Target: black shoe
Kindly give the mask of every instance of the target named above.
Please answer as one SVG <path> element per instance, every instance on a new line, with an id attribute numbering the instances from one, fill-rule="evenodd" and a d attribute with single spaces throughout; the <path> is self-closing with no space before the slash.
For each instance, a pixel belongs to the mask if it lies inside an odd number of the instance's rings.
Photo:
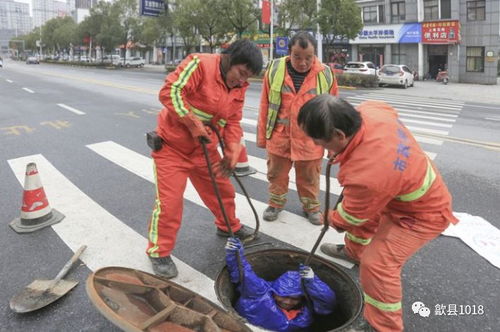
<path id="1" fill-rule="evenodd" d="M 243 240 L 253 235 L 254 233 L 254 231 L 248 227 L 247 227 L 244 225 L 242 225 L 242 226 L 238 231 L 234 232 L 234 236 L 242 240 Z M 224 237 L 228 237 L 230 236 L 229 232 L 224 231 L 218 228 L 217 229 L 217 235 Z"/>
<path id="2" fill-rule="evenodd" d="M 268 206 L 264 212 L 263 215 L 263 219 L 266 221 L 273 221 L 277 220 L 279 214 L 283 209 L 270 206 Z"/>
<path id="3" fill-rule="evenodd" d="M 167 256 L 163 257 L 156 258 L 152 257 L 149 257 L 152 263 L 153 270 L 155 274 L 169 279 L 172 278 L 176 277 L 178 275 L 178 271 L 175 264 L 170 256 Z"/>

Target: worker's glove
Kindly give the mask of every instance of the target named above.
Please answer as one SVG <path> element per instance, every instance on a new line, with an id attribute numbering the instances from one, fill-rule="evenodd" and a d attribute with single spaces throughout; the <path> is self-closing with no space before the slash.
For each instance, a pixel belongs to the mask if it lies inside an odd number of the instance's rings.
<path id="1" fill-rule="evenodd" d="M 242 248 L 242 244 L 240 240 L 238 238 L 230 237 L 229 237 L 226 243 L 225 247 L 226 251 L 230 252 L 234 252 L 238 251 Z"/>
<path id="2" fill-rule="evenodd" d="M 179 118 L 181 123 L 182 123 L 186 126 L 193 138 L 198 138 L 198 140 L 201 136 L 205 142 L 210 142 L 210 136 L 208 132 L 206 127 L 200 119 L 195 116 L 193 112 L 188 112 L 186 115 Z"/>
<path id="3" fill-rule="evenodd" d="M 221 161 L 214 164 L 213 169 L 214 174 L 219 177 L 230 177 L 234 170 L 238 161 L 239 156 L 242 150 L 242 145 L 239 143 L 227 143 L 224 150 L 224 156 Z"/>
<path id="4" fill-rule="evenodd" d="M 314 277 L 314 273 L 311 267 L 303 264 L 300 264 L 299 269 L 299 273 L 302 279 L 313 279 Z"/>

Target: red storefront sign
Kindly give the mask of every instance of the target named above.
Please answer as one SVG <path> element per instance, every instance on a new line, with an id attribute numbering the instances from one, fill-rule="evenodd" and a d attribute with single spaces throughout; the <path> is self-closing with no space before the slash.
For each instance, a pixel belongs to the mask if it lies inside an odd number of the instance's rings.
<path id="1" fill-rule="evenodd" d="M 425 22 L 422 23 L 422 43 L 427 44 L 454 44 L 460 42 L 460 23 L 457 19 L 453 21 L 447 21 Z"/>

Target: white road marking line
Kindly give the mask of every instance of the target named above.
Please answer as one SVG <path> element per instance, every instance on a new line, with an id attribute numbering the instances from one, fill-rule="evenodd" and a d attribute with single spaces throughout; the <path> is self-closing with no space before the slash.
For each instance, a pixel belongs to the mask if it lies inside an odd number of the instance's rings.
<path id="1" fill-rule="evenodd" d="M 500 121 L 500 117 L 488 117 L 484 119 L 496 121 Z"/>
<path id="2" fill-rule="evenodd" d="M 408 119 L 403 116 L 399 116 L 400 120 L 404 123 L 413 123 L 426 125 L 431 126 L 441 127 L 446 128 L 452 128 L 453 125 L 451 124 L 447 124 L 434 122 L 419 120 L 412 119 Z"/>
<path id="3" fill-rule="evenodd" d="M 25 91 L 29 92 L 30 93 L 36 93 L 34 91 L 28 88 L 23 87 L 22 89 Z"/>
<path id="4" fill-rule="evenodd" d="M 319 235 L 322 227 L 310 224 L 305 218 L 290 212 L 283 210 L 278 220 L 274 222 L 261 222 L 261 231 L 266 234 L 287 243 L 307 251 L 311 250 Z M 153 183 L 154 183 L 154 177 L 151 158 L 146 157 L 114 142 L 109 141 L 87 145 L 87 147 L 103 157 L 125 169 Z M 244 195 L 236 193 L 235 201 L 237 206 L 236 213 L 241 222 L 251 227 L 255 226 L 253 213 Z M 192 184 L 188 181 L 183 198 L 205 208 L 201 203 L 201 199 Z M 344 243 L 343 236 L 331 228 L 325 235 L 323 241 L 335 243 Z M 267 206 L 267 204 L 252 198 L 252 201 L 260 217 Z M 316 254 L 326 258 L 349 268 L 352 268 L 352 264 L 338 260 L 333 259 L 323 254 L 318 250 Z"/>
<path id="5" fill-rule="evenodd" d="M 398 112 L 399 114 L 407 112 L 407 113 L 418 114 L 427 114 L 432 115 L 437 117 L 458 118 L 460 112 L 456 112 L 442 113 L 431 111 L 426 111 L 411 109 L 407 109 L 396 106 L 398 107 L 394 107 Z M 356 102 L 351 102 L 352 105 L 357 106 L 361 104 L 361 100 Z"/>
<path id="6" fill-rule="evenodd" d="M 13 81 L 9 79 L 7 79 L 5 80 L 9 83 L 13 83 Z"/>
<path id="7" fill-rule="evenodd" d="M 373 98 L 373 99 L 368 98 L 364 98 L 356 96 L 357 97 L 350 97 L 347 99 L 352 99 L 364 101 L 369 100 L 377 100 L 386 102 L 392 105 L 396 104 L 400 104 L 404 106 L 415 106 L 421 108 L 428 108 L 430 107 L 439 109 L 443 111 L 458 112 L 462 110 L 462 106 L 445 106 L 427 103 L 420 103 L 412 102 L 404 100 L 396 100 L 374 97 Z"/>
<path id="8" fill-rule="evenodd" d="M 376 94 L 371 93 L 366 96 L 382 98 L 386 98 L 389 100 L 395 100 L 415 102 L 422 102 L 427 103 L 431 102 L 432 104 L 448 106 L 463 106 L 465 103 L 461 101 L 457 101 L 441 100 L 431 98 L 421 97 L 413 97 L 398 95 L 392 95 L 384 94 L 386 95 Z"/>
<path id="9" fill-rule="evenodd" d="M 69 106 L 68 106 L 64 104 L 58 103 L 60 104 L 57 104 L 58 106 L 74 113 L 78 115 L 85 115 L 86 113 Z"/>
<path id="10" fill-rule="evenodd" d="M 448 135 L 449 132 L 448 131 L 433 129 L 424 128 L 420 127 L 410 126 L 406 125 L 407 128 L 412 131 L 422 133 L 429 133 L 441 135 Z"/>

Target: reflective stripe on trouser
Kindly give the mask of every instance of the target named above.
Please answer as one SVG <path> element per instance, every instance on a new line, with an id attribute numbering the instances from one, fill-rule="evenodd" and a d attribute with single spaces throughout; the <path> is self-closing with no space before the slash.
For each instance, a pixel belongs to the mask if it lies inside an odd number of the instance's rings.
<path id="1" fill-rule="evenodd" d="M 318 199 L 319 193 L 319 180 L 320 176 L 322 159 L 303 161 L 293 161 L 287 158 L 284 158 L 274 154 L 268 153 L 267 166 L 268 167 L 267 176 L 269 183 L 269 190 L 270 196 L 269 205 L 278 208 L 283 208 L 286 202 L 286 195 L 288 191 L 289 175 L 292 165 L 294 165 L 296 176 L 295 180 L 299 197 L 305 211 L 312 212 L 320 210 L 320 203 Z"/>
<path id="2" fill-rule="evenodd" d="M 204 157 L 202 153 L 186 156 L 168 146 L 164 145 L 163 149 L 152 153 L 156 171 L 156 188 L 157 196 L 149 227 L 147 254 L 153 257 L 162 257 L 170 255 L 175 246 L 176 236 L 181 224 L 183 208 L 183 194 L 185 190 L 188 177 L 205 204 L 209 208 L 216 218 L 215 223 L 217 227 L 223 230 L 227 230 L 210 178 Z M 224 206 L 233 231 L 239 230 L 241 225 L 235 214 L 235 190 L 228 178 L 217 178 L 217 182 Z M 212 150 L 211 157 L 212 163 L 220 158 Z"/>
<path id="3" fill-rule="evenodd" d="M 433 229 L 426 232 L 417 232 L 392 221 L 388 215 L 383 215 L 380 220 L 380 224 L 369 245 L 365 246 L 364 251 L 361 256 L 360 267 L 360 279 L 365 297 L 364 317 L 377 332 L 403 331 L 403 324 L 401 304 L 402 299 L 401 278 L 401 271 L 404 264 L 412 255 L 428 242 L 439 235 L 447 226 L 448 222 L 443 222 L 442 229 L 437 232 L 433 224 Z M 431 224 L 433 220 L 422 221 Z"/>

